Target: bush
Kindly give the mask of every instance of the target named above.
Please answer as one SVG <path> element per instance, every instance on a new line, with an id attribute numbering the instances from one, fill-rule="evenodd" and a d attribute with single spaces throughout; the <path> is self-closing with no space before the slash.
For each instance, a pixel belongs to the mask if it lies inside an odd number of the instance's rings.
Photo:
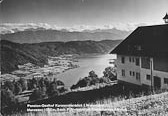
<path id="1" fill-rule="evenodd" d="M 95 85 L 99 83 L 99 78 L 97 77 L 92 77 L 90 82 L 89 87 L 91 85 Z"/>
<path id="2" fill-rule="evenodd" d="M 111 80 L 109 78 L 103 77 L 99 79 L 99 83 L 107 83 Z"/>
<path id="3" fill-rule="evenodd" d="M 76 89 L 77 87 L 78 86 L 73 84 L 70 88 L 72 91 L 72 89 Z"/>
<path id="4" fill-rule="evenodd" d="M 76 85 L 72 85 L 71 88 L 71 89 L 75 89 L 80 87 L 84 87 L 98 84 L 99 83 L 107 83 L 109 82 L 117 79 L 116 73 L 116 69 L 113 67 L 108 67 L 104 69 L 106 70 L 102 73 L 105 75 L 101 78 L 98 78 L 98 76 L 93 70 L 89 72 L 89 73 L 88 77 L 86 77 L 78 81 Z"/>
<path id="5" fill-rule="evenodd" d="M 78 81 L 77 86 L 78 87 L 86 87 L 88 84 L 88 82 L 86 78 L 83 79 Z"/>
<path id="6" fill-rule="evenodd" d="M 94 71 L 90 71 L 88 77 L 86 77 L 82 79 L 79 80 L 76 85 L 71 86 L 71 89 L 75 89 L 79 87 L 85 87 L 97 84 L 98 82 L 99 84 L 99 79 L 97 75 L 97 73 L 96 75 Z"/>
<path id="7" fill-rule="evenodd" d="M 59 93 L 63 93 L 64 92 L 68 90 L 63 87 L 62 87 L 58 89 Z"/>

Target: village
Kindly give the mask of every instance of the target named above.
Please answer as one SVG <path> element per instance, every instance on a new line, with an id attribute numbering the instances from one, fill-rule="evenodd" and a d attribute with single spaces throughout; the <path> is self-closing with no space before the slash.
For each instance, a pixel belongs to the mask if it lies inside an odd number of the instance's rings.
<path id="1" fill-rule="evenodd" d="M 55 76 L 68 70 L 79 67 L 75 62 L 77 62 L 77 59 L 72 55 L 61 55 L 57 57 L 49 57 L 48 60 L 48 64 L 46 65 L 43 66 L 45 67 L 40 67 L 31 63 L 28 63 L 23 65 L 19 65 L 19 70 L 14 71 L 9 74 L 2 74 L 1 77 L 1 81 L 3 84 L 3 81 L 10 80 L 11 80 L 11 81 L 20 79 L 20 77 L 24 77 L 26 79 L 30 79 L 34 77 L 36 78 L 47 77 L 49 79 L 53 80 Z"/>

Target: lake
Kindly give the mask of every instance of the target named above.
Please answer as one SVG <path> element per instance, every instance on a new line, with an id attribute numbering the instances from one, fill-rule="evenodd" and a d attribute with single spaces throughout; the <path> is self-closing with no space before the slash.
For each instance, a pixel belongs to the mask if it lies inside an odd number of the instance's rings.
<path id="1" fill-rule="evenodd" d="M 113 66 L 113 64 L 110 64 L 109 61 L 111 59 L 116 59 L 116 55 L 108 54 L 104 54 L 106 55 L 89 55 L 81 57 L 78 57 L 78 62 L 75 62 L 81 67 L 73 69 L 72 69 L 65 72 L 61 74 L 57 75 L 57 78 L 64 82 L 66 87 L 68 87 L 72 86 L 72 85 L 77 83 L 80 78 L 84 78 L 84 77 L 88 76 L 89 72 L 93 70 L 98 76 L 99 77 L 103 76 L 103 72 L 105 68 L 109 66 Z"/>

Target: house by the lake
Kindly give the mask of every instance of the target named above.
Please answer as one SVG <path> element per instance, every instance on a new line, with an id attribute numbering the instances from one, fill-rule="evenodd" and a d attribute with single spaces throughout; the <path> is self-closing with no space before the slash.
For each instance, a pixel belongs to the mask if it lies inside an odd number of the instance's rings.
<path id="1" fill-rule="evenodd" d="M 117 68 L 117 78 L 119 82 L 125 83 L 129 83 L 137 85 L 152 87 L 163 89 L 165 88 L 168 89 L 168 24 L 162 24 L 164 25 L 144 26 L 139 27 L 134 31 L 124 40 L 112 51 L 111 50 L 111 54 L 117 54 L 116 64 Z"/>

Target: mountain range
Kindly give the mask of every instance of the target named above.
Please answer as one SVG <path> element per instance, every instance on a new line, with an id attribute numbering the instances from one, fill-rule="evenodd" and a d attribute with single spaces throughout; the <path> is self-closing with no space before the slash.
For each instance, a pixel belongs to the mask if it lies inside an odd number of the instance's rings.
<path id="1" fill-rule="evenodd" d="M 108 40 L 119 40 L 123 39 L 129 35 L 130 33 L 130 31 L 125 31 L 119 30 L 115 28 L 109 29 L 100 29 L 90 30 L 76 31 L 72 31 L 72 32 L 65 29 L 59 30 L 48 29 L 40 28 L 35 28 L 37 29 L 32 28 L 28 28 L 23 31 L 21 31 L 14 29 L 14 33 L 11 33 L 1 34 L 1 39 L 3 40 L 7 40 L 18 43 L 33 43 L 48 42 L 52 42 L 59 41 L 63 42 L 74 41 L 82 41 L 91 40 L 95 41 Z"/>

